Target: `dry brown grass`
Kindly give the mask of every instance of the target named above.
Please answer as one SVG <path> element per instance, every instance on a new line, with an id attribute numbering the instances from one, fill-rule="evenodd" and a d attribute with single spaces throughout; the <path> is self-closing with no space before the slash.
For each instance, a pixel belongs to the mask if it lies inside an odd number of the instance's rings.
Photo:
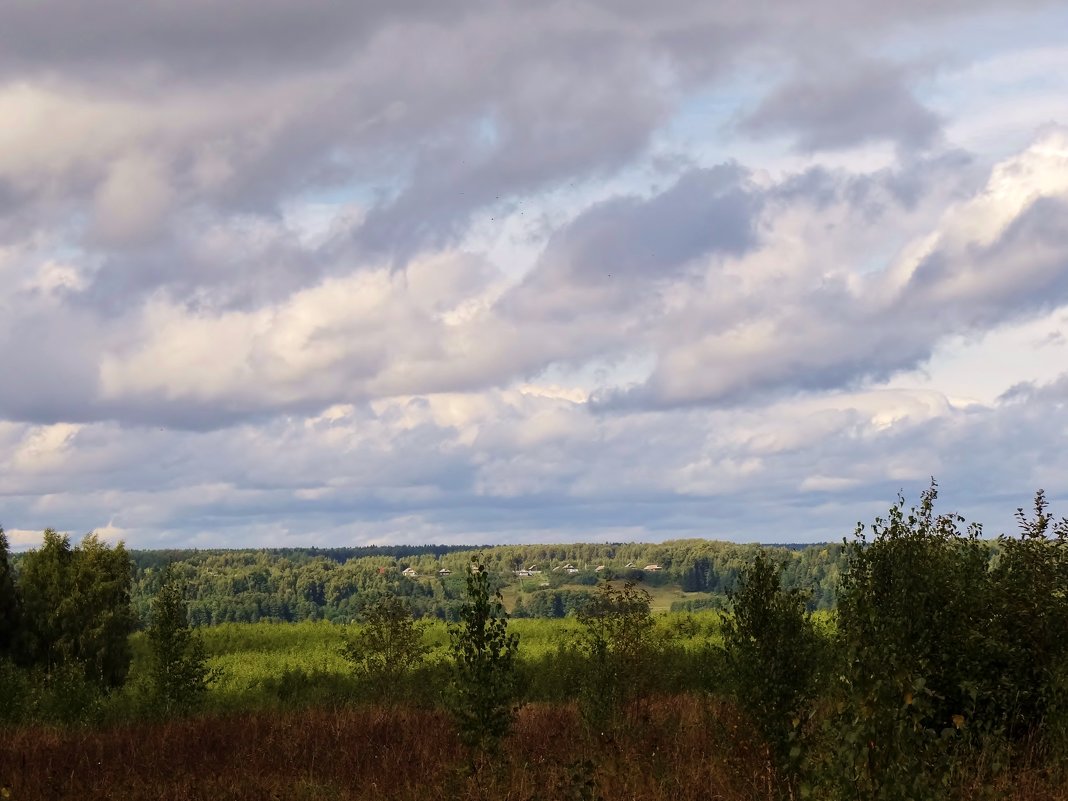
<path id="1" fill-rule="evenodd" d="M 0 742 L 0 786 L 8 786 L 12 801 L 47 799 L 211 800 L 228 799 L 458 799 L 490 798 L 511 801 L 561 801 L 581 798 L 584 783 L 604 799 L 761 801 L 775 796 L 762 750 L 732 708 L 722 703 L 689 697 L 672 697 L 650 704 L 615 734 L 586 736 L 573 706 L 533 705 L 522 710 L 499 769 L 486 769 L 477 782 L 464 772 L 465 755 L 445 714 L 431 710 L 364 708 L 250 714 L 124 725 L 105 729 L 66 730 L 35 727 L 8 731 Z M 1036 771 L 1005 787 L 1006 797 L 1018 801 L 1068 798 L 1064 793 L 1053 794 Z"/>

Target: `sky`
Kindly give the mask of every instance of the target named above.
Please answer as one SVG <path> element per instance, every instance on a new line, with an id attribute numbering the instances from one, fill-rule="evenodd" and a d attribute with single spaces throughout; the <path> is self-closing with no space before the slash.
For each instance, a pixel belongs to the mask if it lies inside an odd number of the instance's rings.
<path id="1" fill-rule="evenodd" d="M 147 548 L 666 540 L 683 537 L 769 542 L 837 541 L 938 479 L 941 508 L 985 524 L 988 536 L 1014 531 L 1013 512 L 1044 487 L 1057 515 L 1068 512 L 1068 2 L 921 0 L 696 1 L 272 0 L 7 0 L 0 9 L 0 517 L 14 548 L 32 547 L 47 526 Z"/>

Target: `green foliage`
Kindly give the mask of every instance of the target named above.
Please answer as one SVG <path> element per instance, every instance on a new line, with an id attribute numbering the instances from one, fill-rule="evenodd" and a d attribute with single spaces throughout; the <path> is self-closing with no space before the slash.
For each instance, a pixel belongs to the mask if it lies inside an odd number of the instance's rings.
<path id="1" fill-rule="evenodd" d="M 603 730 L 615 721 L 630 702 L 643 696 L 656 676 L 653 664 L 657 643 L 648 593 L 629 582 L 618 588 L 605 581 L 577 616 L 582 628 L 577 640 L 578 650 L 587 660 L 579 706 L 587 723 L 594 730 Z"/>
<path id="2" fill-rule="evenodd" d="M 1068 555 L 1068 519 L 1053 520 L 1044 493 L 1039 489 L 1034 499 L 1034 517 L 1029 519 L 1023 509 L 1017 509 L 1020 537 L 999 537 L 1000 553 L 993 570 L 993 636 L 997 642 L 993 661 L 998 681 L 993 690 L 1009 739 L 1020 740 L 1040 735 L 1063 752 L 1068 738 Z"/>
<path id="3" fill-rule="evenodd" d="M 468 748 L 483 754 L 496 754 L 501 739 L 510 731 L 516 711 L 518 695 L 516 661 L 518 650 L 518 636 L 508 631 L 508 621 L 499 590 L 491 595 L 489 574 L 478 558 L 473 557 L 466 579 L 466 599 L 460 611 L 460 623 L 450 627 L 450 648 L 453 659 L 453 676 L 450 698 L 450 709 L 457 723 L 461 739 Z"/>
<path id="4" fill-rule="evenodd" d="M 428 649 L 423 640 L 425 625 L 414 620 L 410 607 L 400 598 L 386 594 L 364 609 L 361 622 L 355 632 L 348 635 L 342 653 L 352 666 L 356 674 L 378 700 L 395 701 L 407 694 L 408 686 L 407 680 L 424 659 Z"/>
<path id="5" fill-rule="evenodd" d="M 9 547 L 7 539 L 2 527 L 0 527 L 0 660 L 9 659 L 14 655 L 21 617 L 18 599 L 16 592 L 14 578 L 9 559 Z"/>
<path id="6" fill-rule="evenodd" d="M 78 547 L 72 549 L 68 537 L 50 529 L 45 532 L 41 548 L 26 554 L 21 563 L 18 586 L 23 603 L 23 631 L 22 654 L 26 661 L 50 671 L 62 665 L 76 664 L 81 666 L 87 679 L 104 688 L 118 687 L 125 679 L 132 659 L 127 639 L 137 624 L 130 606 L 131 567 L 128 555 L 122 543 L 110 548 L 93 535 L 87 535 Z"/>
<path id="7" fill-rule="evenodd" d="M 727 670 L 737 702 L 748 713 L 767 743 L 782 778 L 795 777 L 801 754 L 801 721 L 807 717 L 817 689 L 816 680 L 820 654 L 820 642 L 800 591 L 782 589 L 783 566 L 761 551 L 750 567 L 743 571 L 737 588 L 729 593 L 730 614 L 723 622 L 723 636 Z M 784 781 L 784 789 L 789 789 L 793 783 Z"/>
<path id="8" fill-rule="evenodd" d="M 132 657 L 128 640 L 130 635 L 138 625 L 130 605 L 131 565 L 127 551 L 121 542 L 111 548 L 90 533 L 75 550 L 74 567 L 74 590 L 82 612 L 78 617 L 79 632 L 77 660 L 85 665 L 87 678 L 105 688 L 118 687 L 126 680 Z"/>
<path id="9" fill-rule="evenodd" d="M 152 699 L 165 711 L 192 707 L 199 702 L 213 676 L 208 664 L 203 641 L 199 633 L 189 625 L 185 583 L 172 567 L 164 571 L 159 589 L 153 601 L 151 624 L 147 632 L 151 655 L 150 685 Z"/>
<path id="10" fill-rule="evenodd" d="M 975 525 L 962 535 L 959 516 L 933 514 L 938 487 L 932 482 L 918 507 L 905 514 L 903 498 L 890 510 L 888 520 L 877 519 L 872 527 L 874 537 L 869 543 L 861 526 L 848 552 L 849 566 L 839 593 L 838 643 L 841 665 L 836 714 L 825 721 L 825 735 L 839 744 L 832 756 L 837 797 L 912 800 L 944 797 L 964 728 L 977 733 L 984 706 L 991 699 L 989 646 L 990 582 L 987 551 Z"/>
<path id="11" fill-rule="evenodd" d="M 399 546 L 382 548 L 245 550 L 233 551 L 133 551 L 136 568 L 132 603 L 146 626 L 160 569 L 170 562 L 180 563 L 189 585 L 190 621 L 196 626 L 236 622 L 328 620 L 347 623 L 360 618 L 363 608 L 384 593 L 405 598 L 415 616 L 457 621 L 464 590 L 464 573 L 471 551 L 450 546 Z M 649 587 L 680 588 L 688 592 L 724 594 L 754 555 L 756 546 L 698 540 L 681 540 L 657 544 L 582 544 L 542 546 L 499 545 L 482 551 L 482 562 L 495 585 L 522 587 L 522 612 L 533 617 L 575 614 L 599 576 L 630 579 Z M 785 562 L 784 583 L 811 593 L 813 607 L 832 607 L 843 557 L 841 545 L 771 548 Z M 513 572 L 536 565 L 541 572 L 534 576 L 518 576 Z M 663 566 L 660 572 L 643 571 L 640 567 L 654 562 Z M 580 566 L 577 574 L 558 569 L 568 563 Z M 441 578 L 437 573 L 447 567 L 453 575 Z M 413 577 L 401 575 L 409 566 L 417 574 Z M 547 588 L 550 593 L 537 599 L 531 597 Z"/>
<path id="12" fill-rule="evenodd" d="M 28 678 L 25 671 L 21 670 L 9 659 L 0 657 L 0 723 L 15 723 L 22 719 L 30 690 Z"/>
<path id="13" fill-rule="evenodd" d="M 73 554 L 68 537 L 48 528 L 44 533 L 42 547 L 24 556 L 20 568 L 19 587 L 23 602 L 24 626 L 22 631 L 21 654 L 28 663 L 42 665 L 48 668 L 60 664 L 73 657 L 77 632 L 72 624 L 77 601 L 73 599 L 72 576 Z"/>

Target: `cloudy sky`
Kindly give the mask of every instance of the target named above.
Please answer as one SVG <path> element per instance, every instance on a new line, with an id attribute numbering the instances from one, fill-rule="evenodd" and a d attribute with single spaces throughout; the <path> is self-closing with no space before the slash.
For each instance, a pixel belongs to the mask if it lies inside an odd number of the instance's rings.
<path id="1" fill-rule="evenodd" d="M 1012 511 L 1043 486 L 1062 515 L 1068 506 L 1068 3 L 1056 2 L 674 0 L 533 2 L 349 0 L 8 0 L 0 9 L 0 521 L 17 547 L 31 546 L 45 526 L 124 539 L 134 547 L 640 540 L 693 536 L 764 542 L 836 540 L 937 476 L 945 504 L 998 533 L 1012 529 Z"/>

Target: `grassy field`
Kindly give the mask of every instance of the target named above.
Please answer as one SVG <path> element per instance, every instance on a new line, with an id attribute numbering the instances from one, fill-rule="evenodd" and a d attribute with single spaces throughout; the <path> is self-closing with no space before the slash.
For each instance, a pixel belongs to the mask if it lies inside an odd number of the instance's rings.
<path id="1" fill-rule="evenodd" d="M 589 666 L 572 647 L 581 626 L 574 620 L 513 620 L 510 628 L 520 636 L 526 702 L 499 761 L 473 779 L 455 728 L 439 701 L 447 680 L 447 626 L 436 621 L 427 625 L 425 639 L 430 648 L 427 666 L 407 681 L 401 705 L 368 704 L 340 651 L 348 627 L 326 623 L 222 625 L 201 630 L 217 678 L 197 714 L 160 719 L 137 700 L 147 664 L 144 636 L 134 636 L 135 658 L 131 680 L 93 725 L 57 726 L 38 723 L 6 728 L 0 747 L 0 798 L 30 801 L 57 798 L 100 799 L 414 799 L 437 798 L 548 801 L 591 799 L 758 801 L 778 799 L 781 789 L 762 743 L 724 691 L 719 653 L 721 619 L 719 613 L 657 615 L 656 632 L 668 646 L 664 660 L 649 664 L 655 683 L 605 731 L 584 724 L 574 694 Z M 985 777 L 982 797 L 1021 801 L 1068 801 L 1064 776 L 1026 753 L 992 783 Z M 942 798 L 958 801 L 980 797 L 976 778 L 989 757 L 984 752 L 954 775 Z M 833 622 L 824 614 L 820 624 L 828 633 Z"/>
<path id="2" fill-rule="evenodd" d="M 341 652 L 348 627 L 327 622 L 287 623 L 226 624 L 200 629 L 211 664 L 217 674 L 206 699 L 206 708 L 232 712 L 283 706 L 330 703 L 358 696 L 359 689 Z M 572 618 L 556 619 L 518 619 L 510 621 L 510 630 L 519 635 L 520 658 L 527 670 L 528 685 L 533 698 L 565 697 L 568 693 L 566 667 L 575 661 L 555 658 L 577 639 L 582 626 Z M 682 652 L 696 653 L 719 644 L 720 614 L 713 612 L 692 614 L 671 613 L 656 615 L 657 634 Z M 442 681 L 448 657 L 448 625 L 437 620 L 427 622 L 423 636 L 429 649 L 422 688 Z M 147 645 L 141 633 L 133 636 L 134 657 L 127 695 L 135 694 L 147 669 Z M 551 658 L 558 662 L 556 672 L 563 685 L 553 685 L 553 676 L 545 675 Z M 664 682 L 667 686 L 678 687 L 679 678 Z M 432 692 L 420 700 L 434 702 Z"/>
<path id="3" fill-rule="evenodd" d="M 515 801 L 557 801 L 585 798 L 668 800 L 773 798 L 757 745 L 728 706 L 691 697 L 660 698 L 636 724 L 610 739 L 587 735 L 572 705 L 531 705 L 522 710 L 501 762 L 475 780 L 464 771 L 465 757 L 452 724 L 442 712 L 428 709 L 365 707 L 265 712 L 127 724 L 100 730 L 19 729 L 0 742 L 0 785 L 7 787 L 5 798 L 27 801 L 61 798 L 144 800 L 370 799 L 487 798 Z"/>
<path id="4" fill-rule="evenodd" d="M 778 801 L 781 791 L 757 737 L 731 704 L 702 695 L 657 696 L 631 713 L 624 725 L 603 734 L 586 730 L 573 704 L 530 704 L 520 711 L 513 734 L 505 741 L 502 758 L 473 777 L 453 726 L 442 710 L 367 706 L 281 710 L 130 723 L 95 729 L 63 729 L 35 726 L 9 730 L 0 741 L 0 793 L 13 801 L 124 799 L 130 801 L 256 801 L 275 799 L 342 801 L 422 801 L 432 798 L 508 801 L 573 801 L 577 799 L 631 799 L 635 801 Z M 1066 785 L 1025 762 L 987 788 L 981 797 L 1006 801 L 1066 801 Z M 944 787 L 944 801 L 965 801 L 978 797 L 966 771 Z"/>

